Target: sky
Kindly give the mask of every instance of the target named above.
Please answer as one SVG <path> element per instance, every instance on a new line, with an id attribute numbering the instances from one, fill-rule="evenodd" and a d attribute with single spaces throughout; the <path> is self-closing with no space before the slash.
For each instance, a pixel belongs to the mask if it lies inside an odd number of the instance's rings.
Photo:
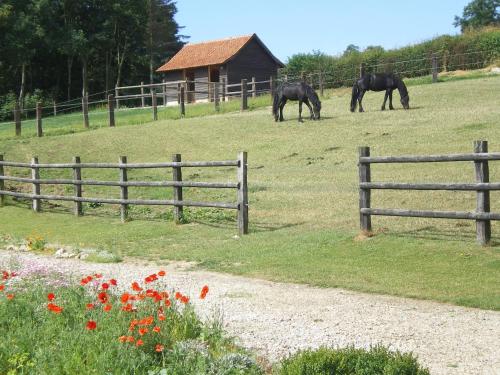
<path id="1" fill-rule="evenodd" d="M 180 26 L 184 26 L 180 33 L 189 36 L 188 42 L 197 42 L 256 33 L 277 58 L 286 63 L 287 58 L 297 53 L 305 53 L 318 50 L 331 55 L 341 54 L 350 43 L 363 49 L 369 46 L 378 45 L 390 49 L 420 42 L 444 34 L 458 34 L 460 29 L 453 26 L 454 15 L 461 16 L 464 6 L 471 0 L 329 0 L 287 0 L 254 0 L 250 1 L 226 0 L 177 0 L 178 13 L 175 18 Z"/>

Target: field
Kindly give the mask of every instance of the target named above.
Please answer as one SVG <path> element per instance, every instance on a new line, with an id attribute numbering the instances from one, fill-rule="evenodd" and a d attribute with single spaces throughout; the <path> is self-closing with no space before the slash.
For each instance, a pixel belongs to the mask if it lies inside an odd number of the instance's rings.
<path id="1" fill-rule="evenodd" d="M 492 151 L 500 151 L 500 109 L 497 94 L 500 90 L 500 76 L 454 81 L 431 85 L 410 86 L 411 111 L 402 110 L 395 93 L 396 111 L 380 112 L 383 94 L 367 93 L 364 102 L 366 113 L 351 114 L 348 109 L 350 98 L 348 90 L 335 91 L 323 102 L 322 121 L 297 123 L 297 105 L 287 104 L 284 123 L 274 123 L 267 108 L 216 115 L 145 123 L 71 134 L 16 140 L 0 132 L 0 151 L 7 160 L 27 161 L 36 154 L 42 162 L 64 162 L 79 154 L 84 161 L 115 162 L 120 155 L 127 155 L 130 162 L 169 161 L 172 153 L 181 153 L 184 160 L 232 160 L 241 149 L 249 152 L 250 235 L 237 239 L 234 213 L 214 210 L 188 210 L 187 225 L 174 225 L 170 209 L 135 208 L 131 210 L 132 221 L 121 225 L 116 207 L 85 207 L 85 217 L 75 218 L 69 214 L 71 206 L 43 204 L 46 212 L 34 215 L 24 202 L 11 202 L 0 210 L 0 233 L 19 239 L 36 233 L 53 242 L 108 249 L 122 256 L 166 261 L 179 259 L 193 261 L 202 268 L 269 279 L 429 299 L 482 308 L 500 310 L 500 224 L 493 223 L 493 244 L 485 248 L 475 245 L 474 222 L 423 219 L 373 218 L 375 237 L 361 240 L 358 236 L 357 146 L 372 146 L 372 155 L 424 154 L 471 152 L 473 140 L 487 139 Z M 473 163 L 432 165 L 375 165 L 372 170 L 373 181 L 474 182 Z M 374 192 L 372 207 L 454 210 L 475 210 L 475 193 L 429 192 Z M 221 169 L 206 171 L 184 170 L 184 178 L 197 181 L 235 180 L 235 175 Z M 186 189 L 185 199 L 234 200 L 233 192 Z M 172 197 L 171 189 L 130 190 L 130 197 Z M 170 171 L 139 171 L 130 174 L 129 178 L 158 180 L 171 175 Z M 108 171 L 96 170 L 83 178 L 117 179 Z M 500 162 L 490 164 L 491 181 L 499 182 Z M 86 188 L 84 196 L 106 195 L 102 188 Z M 492 210 L 499 210 L 499 192 L 492 192 Z M 58 171 L 43 176 L 70 176 Z M 57 193 L 71 193 L 70 189 L 61 188 Z"/>

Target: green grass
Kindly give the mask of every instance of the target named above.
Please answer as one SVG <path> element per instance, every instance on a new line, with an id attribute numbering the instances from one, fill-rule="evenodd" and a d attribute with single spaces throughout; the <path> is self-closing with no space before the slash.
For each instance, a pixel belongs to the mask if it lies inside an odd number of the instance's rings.
<path id="1" fill-rule="evenodd" d="M 38 155 L 41 162 L 64 162 L 79 154 L 83 161 L 112 162 L 127 154 L 129 162 L 167 161 L 173 153 L 181 153 L 184 160 L 222 160 L 234 158 L 240 149 L 249 152 L 250 220 L 251 235 L 234 239 L 236 231 L 235 212 L 194 209 L 188 211 L 188 223 L 180 226 L 173 225 L 171 209 L 135 207 L 131 212 L 132 222 L 120 224 L 117 207 L 85 207 L 86 216 L 77 219 L 70 215 L 71 205 L 44 205 L 45 213 L 35 214 L 28 210 L 26 203 L 17 202 L 0 209 L 0 232 L 22 238 L 36 232 L 49 241 L 109 249 L 122 257 L 131 256 L 150 259 L 181 259 L 199 262 L 202 268 L 269 279 L 442 301 L 461 305 L 500 310 L 500 225 L 493 223 L 493 246 L 483 248 L 475 244 L 474 222 L 465 221 L 378 217 L 372 218 L 376 237 L 362 241 L 355 240 L 358 233 L 357 146 L 372 146 L 372 155 L 427 154 L 471 152 L 474 139 L 488 139 L 491 151 L 500 151 L 500 110 L 495 93 L 500 90 L 500 77 L 490 76 L 479 79 L 451 81 L 410 87 L 411 111 L 403 111 L 395 94 L 395 111 L 379 111 L 384 95 L 370 92 L 365 97 L 363 114 L 349 112 L 350 95 L 345 90 L 332 92 L 323 102 L 322 121 L 297 124 L 297 105 L 287 104 L 284 123 L 274 123 L 268 108 L 247 112 L 158 122 L 35 139 L 0 139 L 0 150 L 7 160 L 27 161 L 33 155 Z M 376 191 L 371 198 L 373 207 L 449 210 L 474 210 L 475 192 L 404 192 Z M 474 182 L 473 163 L 422 165 L 373 165 L 373 181 L 430 182 Z M 199 181 L 235 181 L 233 170 L 215 168 L 210 170 L 184 169 L 184 179 Z M 235 201 L 234 191 L 186 189 L 185 199 Z M 130 189 L 130 197 L 172 198 L 171 189 Z M 170 176 L 171 171 L 132 171 L 128 178 L 158 180 Z M 85 171 L 84 178 L 117 179 L 116 171 Z M 83 193 L 87 196 L 119 195 L 118 189 L 88 188 Z M 500 163 L 490 163 L 491 181 L 499 181 Z M 70 172 L 44 172 L 43 177 L 70 177 Z M 498 211 L 499 192 L 491 192 L 492 210 Z M 70 194 L 72 188 L 57 188 L 49 191 Z"/>

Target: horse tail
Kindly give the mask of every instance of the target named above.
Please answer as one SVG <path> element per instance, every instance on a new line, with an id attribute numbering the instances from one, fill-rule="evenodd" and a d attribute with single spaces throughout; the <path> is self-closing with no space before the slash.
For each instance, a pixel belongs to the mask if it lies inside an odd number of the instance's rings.
<path id="1" fill-rule="evenodd" d="M 273 115 L 275 118 L 275 120 L 277 120 L 279 115 L 278 112 L 280 99 L 280 95 L 279 94 L 280 90 L 279 89 L 275 92 L 273 100 L 273 106 L 272 111 Z"/>
<path id="2" fill-rule="evenodd" d="M 352 94 L 351 105 L 351 109 L 350 107 L 351 112 L 355 112 L 357 105 L 357 100 L 359 96 L 359 88 L 357 82 L 355 82 L 352 88 Z"/>

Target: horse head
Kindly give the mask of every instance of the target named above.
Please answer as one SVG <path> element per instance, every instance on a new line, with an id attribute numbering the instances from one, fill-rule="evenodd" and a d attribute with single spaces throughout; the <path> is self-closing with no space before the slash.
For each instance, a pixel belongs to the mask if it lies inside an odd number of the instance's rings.
<path id="1" fill-rule="evenodd" d="M 314 90 L 310 87 L 308 85 L 306 93 L 309 99 L 313 106 L 314 118 L 314 120 L 320 120 L 321 105 L 321 101 L 320 101 L 318 96 Z"/>
<path id="2" fill-rule="evenodd" d="M 410 108 L 409 103 L 410 99 L 408 94 L 406 95 L 401 97 L 401 103 L 404 109 L 408 110 Z"/>

